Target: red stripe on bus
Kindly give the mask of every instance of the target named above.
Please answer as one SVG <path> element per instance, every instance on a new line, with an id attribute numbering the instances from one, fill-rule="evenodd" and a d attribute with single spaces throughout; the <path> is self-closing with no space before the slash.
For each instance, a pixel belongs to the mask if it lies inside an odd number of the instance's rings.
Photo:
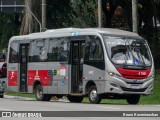
<path id="1" fill-rule="evenodd" d="M 8 71 L 8 86 L 17 86 L 17 80 L 18 76 L 17 78 L 18 74 L 18 71 Z"/>
<path id="2" fill-rule="evenodd" d="M 33 85 L 36 80 L 40 81 L 41 85 L 44 86 L 49 86 L 51 81 L 50 80 L 50 76 L 48 74 L 48 70 L 28 70 L 28 86 L 33 86 Z"/>
<path id="3" fill-rule="evenodd" d="M 122 76 L 123 77 L 127 79 L 143 79 L 147 78 L 150 73 L 151 70 L 134 70 L 119 68 L 117 68 L 117 69 Z"/>

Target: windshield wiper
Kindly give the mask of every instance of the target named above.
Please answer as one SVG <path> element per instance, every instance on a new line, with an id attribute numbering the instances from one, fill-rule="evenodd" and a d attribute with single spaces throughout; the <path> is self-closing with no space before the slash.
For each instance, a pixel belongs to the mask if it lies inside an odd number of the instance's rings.
<path id="1" fill-rule="evenodd" d="M 138 51 L 137 54 L 139 58 L 140 61 L 140 57 L 141 55 L 141 59 L 143 64 L 143 66 L 141 67 L 146 68 L 146 65 L 142 56 Z M 130 52 L 131 52 L 133 59 L 133 64 L 135 68 L 134 60 L 137 60 L 135 56 L 133 55 L 133 51 L 131 49 L 130 45 L 128 44 Z M 127 41 L 129 44 L 128 38 Z M 134 46 L 134 48 L 135 48 L 135 47 Z M 139 53 L 139 54 L 138 55 L 138 53 Z"/>
<path id="2" fill-rule="evenodd" d="M 143 67 L 145 70 L 146 66 L 146 65 L 143 58 L 141 53 L 139 52 L 141 51 L 137 52 L 138 57 L 140 58 L 140 56 L 143 64 L 142 68 Z"/>
<path id="3" fill-rule="evenodd" d="M 123 64 L 123 68 L 126 68 L 127 64 L 128 57 L 129 56 L 128 49 L 126 44 L 126 40 L 125 42 L 125 46 L 127 51 L 126 50 L 125 57 L 125 62 Z M 126 55 L 127 52 L 128 56 Z M 126 60 L 126 58 L 127 58 L 127 59 Z"/>
<path id="4" fill-rule="evenodd" d="M 135 56 L 134 56 L 130 46 L 129 40 L 126 38 L 126 40 L 128 43 L 128 45 L 129 49 L 128 49 L 131 53 L 133 60 L 133 65 L 135 68 L 134 59 L 135 61 Z"/>

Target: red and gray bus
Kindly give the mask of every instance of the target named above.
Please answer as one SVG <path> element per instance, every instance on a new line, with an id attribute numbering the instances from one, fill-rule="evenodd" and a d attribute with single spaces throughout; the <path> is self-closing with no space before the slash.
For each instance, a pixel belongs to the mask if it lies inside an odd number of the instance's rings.
<path id="1" fill-rule="evenodd" d="M 88 97 L 90 102 L 95 104 L 100 103 L 103 98 L 112 99 L 125 99 L 130 104 L 138 104 L 141 95 L 148 95 L 153 93 L 154 75 L 154 63 L 147 41 L 135 33 L 125 31 L 116 29 L 111 29 L 103 28 L 105 29 L 91 28 L 82 29 L 76 28 L 66 28 L 62 29 L 47 30 L 46 32 L 37 33 L 21 36 L 11 37 L 8 48 L 8 58 L 7 62 L 8 68 L 8 90 L 16 92 L 21 92 L 34 93 L 37 100 L 40 101 L 49 101 L 52 96 L 62 97 L 66 95 L 70 102 L 81 102 L 84 97 Z"/>

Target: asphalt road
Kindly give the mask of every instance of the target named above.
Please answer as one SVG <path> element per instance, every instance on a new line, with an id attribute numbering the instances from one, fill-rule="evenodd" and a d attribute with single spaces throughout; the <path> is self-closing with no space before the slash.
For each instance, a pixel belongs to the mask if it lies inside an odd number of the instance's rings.
<path id="1" fill-rule="evenodd" d="M 80 120 L 85 120 L 83 119 L 92 120 L 115 120 L 137 120 L 159 120 L 160 118 L 158 117 L 151 117 L 153 118 L 147 117 L 143 117 L 139 118 L 135 117 L 128 117 L 130 118 L 122 117 L 123 118 L 115 117 L 114 118 L 108 117 L 92 117 L 92 115 L 95 116 L 100 116 L 101 113 L 103 113 L 103 112 L 97 112 L 100 111 L 113 111 L 115 112 L 111 113 L 114 117 L 114 114 L 117 114 L 116 111 L 133 111 L 137 112 L 146 111 L 160 111 L 160 105 L 123 105 L 105 104 L 93 104 L 79 103 L 61 102 L 56 101 L 44 102 L 32 100 L 19 98 L 10 98 L 6 97 L 2 99 L 0 99 L 0 109 L 1 113 L 3 111 L 29 111 L 33 112 L 40 111 L 44 111 L 47 113 L 46 111 L 87 111 L 84 113 L 89 115 L 90 114 L 89 111 L 97 111 L 88 118 L 89 117 L 67 117 L 63 116 L 65 113 L 61 112 L 55 113 L 57 114 L 62 114 L 62 116 L 62 118 L 61 115 L 59 115 L 61 117 L 56 118 L 54 118 L 54 120 L 56 119 L 60 120 L 65 118 L 65 120 L 71 120 L 69 119 Z M 73 114 L 77 114 L 74 112 L 73 112 Z M 52 118 L 48 118 L 46 119 L 50 119 Z M 158 112 L 159 113 L 160 115 L 160 112 Z M 105 114 L 101 114 L 103 115 Z M 4 119 L 6 120 L 6 118 Z"/>
<path id="2" fill-rule="evenodd" d="M 137 112 L 144 111 L 160 111 L 160 105 L 123 105 L 105 104 L 92 104 L 78 103 L 62 102 L 56 101 L 44 102 L 36 101 L 32 99 L 27 99 L 16 97 L 18 98 L 5 96 L 5 98 L 1 99 L 0 97 L 0 112 L 9 111 L 29 111 L 34 112 L 39 111 L 86 111 L 85 113 L 89 114 L 88 110 L 89 111 L 114 111 L 110 114 L 112 115 L 116 114 L 116 111 L 133 111 Z M 59 115 L 59 114 L 63 114 L 65 113 L 58 112 L 57 115 L 62 117 L 54 117 L 54 120 L 96 120 L 159 120 L 160 118 L 158 117 L 116 117 L 92 117 L 92 115 L 96 116 L 100 116 L 101 112 L 95 112 L 89 117 L 67 117 Z M 20 119 L 20 120 L 23 118 L 16 118 L 12 118 L 12 120 L 16 120 Z M 1 118 L 0 118 L 0 120 L 2 119 L 6 120 L 11 118 Z M 1 78 L 0 81 L 7 79 L 5 78 Z M 53 120 L 53 118 L 44 118 L 47 119 L 48 120 L 49 119 Z M 73 114 L 77 114 L 74 112 L 73 112 Z M 24 118 L 23 119 L 27 119 L 28 120 L 28 118 Z M 36 118 L 39 120 L 40 120 L 40 118 Z M 44 119 L 43 117 L 42 120 L 44 120 Z M 34 118 L 33 118 L 34 120 L 36 119 Z"/>
<path id="3" fill-rule="evenodd" d="M 0 99 L 0 111 L 5 111 L 3 110 L 10 111 L 160 111 L 160 105 L 123 105 L 105 104 L 100 104 L 78 103 L 62 102 L 52 101 L 48 102 L 32 100 L 27 100 L 19 98 L 2 98 L 4 99 Z"/>

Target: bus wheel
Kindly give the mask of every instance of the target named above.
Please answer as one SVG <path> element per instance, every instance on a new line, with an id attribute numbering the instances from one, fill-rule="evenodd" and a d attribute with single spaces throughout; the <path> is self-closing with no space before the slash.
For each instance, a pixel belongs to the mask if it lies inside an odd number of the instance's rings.
<path id="1" fill-rule="evenodd" d="M 4 95 L 0 95 L 0 98 L 4 98 Z"/>
<path id="2" fill-rule="evenodd" d="M 43 89 L 41 85 L 37 85 L 36 89 L 35 90 L 35 96 L 38 101 L 50 101 L 50 100 L 52 96 L 44 94 L 43 93 Z"/>
<path id="3" fill-rule="evenodd" d="M 0 98 L 4 98 L 4 92 L 2 92 L 0 96 Z"/>
<path id="4" fill-rule="evenodd" d="M 97 104 L 99 104 L 100 103 L 102 99 L 100 95 L 98 93 L 97 95 L 97 90 L 96 86 L 91 86 L 89 90 L 88 96 L 90 103 Z"/>
<path id="5" fill-rule="evenodd" d="M 0 79 L 1 77 L 2 79 L 3 75 L 0 71 Z"/>
<path id="6" fill-rule="evenodd" d="M 4 98 L 4 94 L 2 94 L 1 96 L 0 94 L 0 98 Z"/>
<path id="7" fill-rule="evenodd" d="M 60 99 L 64 96 L 62 95 L 56 95 L 57 98 Z"/>
<path id="8" fill-rule="evenodd" d="M 138 104 L 138 103 L 140 99 L 140 95 L 129 95 L 126 100 L 127 100 L 128 104 Z"/>
<path id="9" fill-rule="evenodd" d="M 83 96 L 67 96 L 68 100 L 71 102 L 77 103 L 81 103 L 83 99 Z"/>

